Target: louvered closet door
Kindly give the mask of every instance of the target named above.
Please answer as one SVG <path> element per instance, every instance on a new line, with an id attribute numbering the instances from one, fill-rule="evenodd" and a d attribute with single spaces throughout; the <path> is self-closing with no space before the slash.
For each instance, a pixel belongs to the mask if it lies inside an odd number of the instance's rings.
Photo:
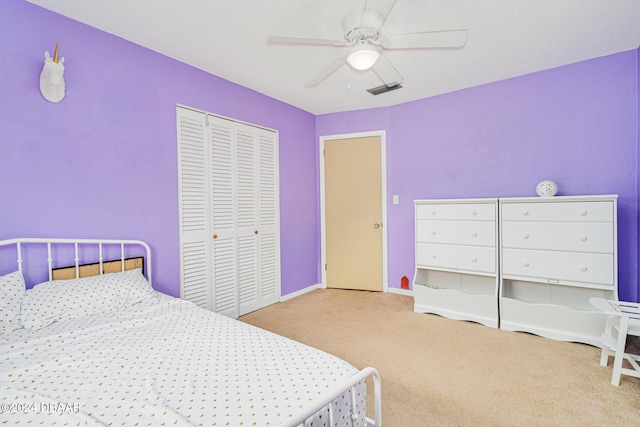
<path id="1" fill-rule="evenodd" d="M 211 178 L 210 193 L 210 205 L 212 236 L 212 252 L 211 261 L 213 281 L 212 310 L 219 313 L 235 318 L 239 315 L 238 306 L 237 233 L 236 229 L 237 205 L 235 176 L 236 172 L 236 157 L 234 152 L 235 126 L 233 122 L 209 115 L 210 143 L 211 148 L 210 167 Z"/>
<path id="2" fill-rule="evenodd" d="M 237 173 L 236 177 L 237 191 L 237 197 L 238 269 L 239 315 L 253 311 L 260 308 L 259 294 L 258 261 L 258 238 L 259 232 L 258 225 L 257 174 L 256 153 L 257 143 L 254 128 L 241 124 L 236 123 L 236 139 Z"/>
<path id="3" fill-rule="evenodd" d="M 277 136 L 275 132 L 216 117 L 210 116 L 212 169 L 211 182 L 212 219 L 213 233 L 217 236 L 213 241 L 214 310 L 233 317 L 242 315 L 278 301 L 280 297 L 280 279 Z"/>
<path id="4" fill-rule="evenodd" d="M 210 308 L 210 273 L 208 257 L 210 240 L 208 218 L 208 187 L 207 160 L 209 156 L 205 115 L 194 111 L 183 109 L 178 109 L 177 119 L 178 141 L 179 185 L 179 211 L 181 258 L 181 298 L 187 299 L 204 308 Z"/>
<path id="5" fill-rule="evenodd" d="M 182 276 L 181 297 L 233 318 L 279 301 L 280 296 L 279 198 L 278 193 L 278 141 L 277 132 L 178 107 L 178 141 L 179 149 L 181 256 Z"/>
<path id="6" fill-rule="evenodd" d="M 259 244 L 260 294 L 262 307 L 279 301 L 280 295 L 280 258 L 279 235 L 279 192 L 278 169 L 278 154 L 277 135 L 273 131 L 259 130 L 258 139 L 259 196 Z"/>

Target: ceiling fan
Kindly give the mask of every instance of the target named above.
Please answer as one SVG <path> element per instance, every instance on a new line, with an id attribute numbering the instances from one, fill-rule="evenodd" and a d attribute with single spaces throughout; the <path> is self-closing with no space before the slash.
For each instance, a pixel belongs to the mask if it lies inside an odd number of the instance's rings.
<path id="1" fill-rule="evenodd" d="M 387 87 L 398 86 L 405 80 L 402 76 L 386 57 L 383 53 L 384 50 L 403 49 L 426 49 L 463 48 L 467 42 L 468 30 L 461 29 L 415 32 L 387 35 L 383 33 L 382 28 L 397 0 L 393 0 L 385 14 L 367 7 L 368 0 L 365 0 L 364 8 L 354 11 L 345 16 L 342 22 L 344 34 L 344 39 L 333 39 L 279 36 L 270 36 L 267 43 L 276 44 L 317 46 L 330 46 L 347 48 L 346 53 L 336 59 L 307 82 L 304 87 L 315 87 L 346 63 L 357 70 L 365 70 L 372 69 Z"/>

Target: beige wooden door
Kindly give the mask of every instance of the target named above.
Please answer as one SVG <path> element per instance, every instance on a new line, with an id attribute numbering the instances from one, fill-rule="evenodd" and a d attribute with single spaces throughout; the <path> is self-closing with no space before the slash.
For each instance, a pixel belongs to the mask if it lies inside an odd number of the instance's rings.
<path id="1" fill-rule="evenodd" d="M 326 140 L 324 146 L 325 210 L 326 272 L 326 287 L 331 288 L 383 291 L 382 204 L 381 142 L 379 136 Z"/>

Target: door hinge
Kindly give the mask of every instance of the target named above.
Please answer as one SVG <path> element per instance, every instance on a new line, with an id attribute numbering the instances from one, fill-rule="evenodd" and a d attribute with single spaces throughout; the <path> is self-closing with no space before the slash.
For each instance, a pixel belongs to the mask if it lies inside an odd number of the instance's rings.
<path id="1" fill-rule="evenodd" d="M 327 271 L 327 265 L 325 262 L 324 266 L 324 270 Z"/>

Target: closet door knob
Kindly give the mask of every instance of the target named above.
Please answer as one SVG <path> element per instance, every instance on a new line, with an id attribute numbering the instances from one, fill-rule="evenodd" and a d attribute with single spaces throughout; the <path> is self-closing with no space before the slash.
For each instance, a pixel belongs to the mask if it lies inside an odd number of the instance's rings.
<path id="1" fill-rule="evenodd" d="M 213 234 L 212 238 L 213 236 L 213 239 L 217 239 L 218 235 L 217 234 Z"/>
<path id="2" fill-rule="evenodd" d="M 255 235 L 258 235 L 259 233 L 258 229 L 257 231 L 256 229 L 254 232 Z"/>

